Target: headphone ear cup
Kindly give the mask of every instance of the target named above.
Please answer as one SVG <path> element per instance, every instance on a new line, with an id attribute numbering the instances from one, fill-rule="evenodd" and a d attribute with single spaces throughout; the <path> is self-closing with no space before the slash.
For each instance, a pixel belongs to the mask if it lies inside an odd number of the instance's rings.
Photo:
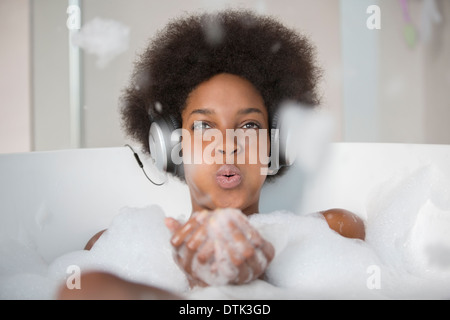
<path id="1" fill-rule="evenodd" d="M 181 123 L 173 116 L 169 114 L 167 121 L 169 121 L 172 130 L 169 138 L 170 146 L 171 153 L 174 147 L 179 148 L 177 157 L 181 156 L 181 130 L 177 130 L 181 128 Z M 181 160 L 179 164 L 174 163 L 172 158 L 170 155 L 168 162 L 168 167 L 170 167 L 170 171 L 167 171 L 184 180 L 184 167 Z"/>
<path id="2" fill-rule="evenodd" d="M 181 138 L 181 134 L 177 142 L 172 136 L 172 133 L 176 130 L 180 128 L 178 121 L 172 116 L 156 117 L 150 126 L 149 135 L 149 145 L 150 155 L 153 160 L 155 165 L 159 171 L 171 173 L 180 176 L 180 165 L 175 164 L 172 159 L 172 150 Z"/>
<path id="3" fill-rule="evenodd" d="M 293 153 L 294 149 L 288 144 L 289 135 L 292 135 L 294 128 L 292 128 L 292 121 L 290 121 L 289 116 L 292 115 L 288 112 L 283 112 L 286 108 L 281 108 L 273 114 L 272 122 L 271 143 L 271 166 L 277 170 L 284 166 L 288 166 L 292 165 L 295 159 L 295 155 Z"/>
<path id="4" fill-rule="evenodd" d="M 285 144 L 281 143 L 280 138 L 281 137 L 280 132 L 281 128 L 280 123 L 280 112 L 276 111 L 272 117 L 271 132 L 271 138 L 270 159 L 271 163 L 270 165 L 274 170 L 278 170 L 282 166 L 283 166 L 285 162 L 283 157 L 284 151 L 282 148 Z"/>

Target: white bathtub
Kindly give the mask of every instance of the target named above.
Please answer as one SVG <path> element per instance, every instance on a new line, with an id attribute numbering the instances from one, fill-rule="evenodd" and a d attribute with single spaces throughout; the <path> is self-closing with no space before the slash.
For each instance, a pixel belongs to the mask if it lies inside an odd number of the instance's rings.
<path id="1" fill-rule="evenodd" d="M 152 185 L 144 176 L 128 147 L 87 149 L 0 155 L 0 239 L 2 243 L 13 240 L 30 248 L 49 263 L 62 254 L 82 248 L 90 237 L 98 231 L 108 227 L 113 217 L 125 206 L 142 207 L 152 204 L 159 204 L 169 216 L 182 217 L 189 213 L 191 206 L 187 186 L 175 179 L 171 179 L 161 187 Z M 432 166 L 434 171 L 440 174 L 440 186 L 450 187 L 450 145 L 336 143 L 331 146 L 325 162 L 316 176 L 307 175 L 296 165 L 287 174 L 275 182 L 264 187 L 260 210 L 266 212 L 284 209 L 300 213 L 307 213 L 334 207 L 346 208 L 358 214 L 370 224 L 372 211 L 367 210 L 370 199 L 384 184 L 398 181 L 424 168 Z M 440 196 L 442 206 L 449 205 L 450 188 Z M 450 248 L 450 238 L 442 234 L 438 240 Z M 429 228 L 422 235 L 426 240 L 434 236 Z M 449 208 L 443 208 L 443 214 L 450 213 Z M 417 217 L 427 223 L 427 216 Z"/>

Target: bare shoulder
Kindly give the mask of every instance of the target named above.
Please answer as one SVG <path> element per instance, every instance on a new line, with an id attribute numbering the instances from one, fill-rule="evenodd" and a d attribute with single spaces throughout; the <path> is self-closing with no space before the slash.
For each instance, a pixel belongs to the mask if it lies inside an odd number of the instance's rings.
<path id="1" fill-rule="evenodd" d="M 350 211 L 344 209 L 338 208 L 335 208 L 320 212 L 325 218 L 328 224 L 331 229 L 337 232 L 344 237 L 365 240 L 365 225 L 363 220 L 354 213 Z"/>
<path id="2" fill-rule="evenodd" d="M 84 250 L 90 250 L 103 233 L 107 230 L 105 228 L 104 230 L 97 232 L 87 243 L 84 248 Z"/>

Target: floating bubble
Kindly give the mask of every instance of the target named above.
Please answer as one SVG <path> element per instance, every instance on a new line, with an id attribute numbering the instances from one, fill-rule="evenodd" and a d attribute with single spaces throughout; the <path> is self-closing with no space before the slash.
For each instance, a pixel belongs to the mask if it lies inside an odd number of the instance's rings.
<path id="1" fill-rule="evenodd" d="M 162 114 L 163 108 L 162 104 L 160 102 L 156 102 L 155 104 L 155 108 L 158 113 L 161 114 Z"/>
<path id="2" fill-rule="evenodd" d="M 222 24 L 221 24 L 220 20 L 213 16 L 205 16 L 203 19 L 203 29 L 207 43 L 212 46 L 216 46 L 220 44 L 222 42 L 225 35 Z"/>
<path id="3" fill-rule="evenodd" d="M 271 47 L 270 51 L 273 53 L 277 53 L 281 47 L 281 43 L 279 42 L 275 42 L 277 43 L 274 43 Z"/>
<path id="4" fill-rule="evenodd" d="M 325 155 L 331 139 L 331 135 L 333 127 L 333 123 L 330 115 L 321 110 L 308 108 L 297 103 L 288 101 L 281 106 L 279 111 L 280 143 L 281 148 L 287 151 L 283 157 L 289 160 L 290 163 L 297 162 L 298 165 L 307 172 L 314 172 L 319 168 Z"/>
<path id="5" fill-rule="evenodd" d="M 117 21 L 110 19 L 103 19 L 97 17 L 85 24 L 78 33 L 73 34 L 71 41 L 73 45 L 78 46 L 86 51 L 87 53 L 95 55 L 97 58 L 97 66 L 100 68 L 104 68 L 115 58 L 127 50 L 129 45 L 129 38 L 130 28 L 127 26 Z"/>

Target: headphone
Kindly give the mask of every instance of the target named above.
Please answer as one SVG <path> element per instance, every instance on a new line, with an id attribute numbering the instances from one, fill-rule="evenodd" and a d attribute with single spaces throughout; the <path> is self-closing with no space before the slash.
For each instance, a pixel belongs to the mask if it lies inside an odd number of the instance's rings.
<path id="1" fill-rule="evenodd" d="M 148 140 L 149 144 L 150 155 L 156 168 L 161 172 L 167 172 L 175 175 L 182 178 L 184 175 L 183 165 L 175 164 L 172 160 L 172 151 L 181 141 L 181 132 L 176 130 L 182 127 L 177 119 L 171 115 L 165 115 L 163 116 L 156 116 L 151 123 Z"/>
<path id="2" fill-rule="evenodd" d="M 175 175 L 179 177 L 184 177 L 183 164 L 175 164 L 172 160 L 172 150 L 181 140 L 181 131 L 176 129 L 181 128 L 181 124 L 171 115 L 159 115 L 151 120 L 151 124 L 149 132 L 149 145 L 150 155 L 157 169 L 162 172 L 167 172 Z M 271 143 L 270 162 L 269 169 L 271 174 L 275 174 L 282 166 L 289 166 L 294 162 L 295 158 L 294 150 L 288 143 L 289 138 L 292 131 L 286 124 L 288 119 L 281 110 L 277 110 L 273 116 L 271 128 Z M 173 134 L 176 130 L 180 134 Z"/>

